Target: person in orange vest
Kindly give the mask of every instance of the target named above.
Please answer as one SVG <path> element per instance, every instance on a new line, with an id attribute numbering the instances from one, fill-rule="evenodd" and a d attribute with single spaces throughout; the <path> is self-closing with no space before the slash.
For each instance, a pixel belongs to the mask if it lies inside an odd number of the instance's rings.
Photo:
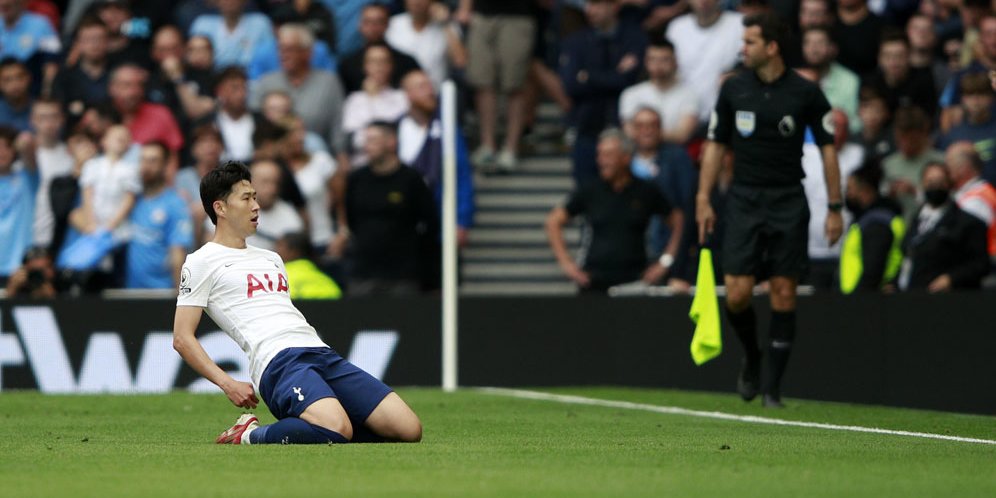
<path id="1" fill-rule="evenodd" d="M 987 244 L 988 252 L 991 257 L 996 256 L 996 189 L 991 184 L 981 177 L 983 161 L 972 143 L 967 141 L 959 141 L 950 145 L 946 150 L 945 163 L 953 183 L 955 201 L 961 209 L 978 218 L 987 225 Z"/>

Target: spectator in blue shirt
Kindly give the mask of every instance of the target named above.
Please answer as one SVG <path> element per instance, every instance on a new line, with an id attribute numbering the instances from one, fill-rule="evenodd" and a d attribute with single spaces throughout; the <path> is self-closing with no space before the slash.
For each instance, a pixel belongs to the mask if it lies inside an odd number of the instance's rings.
<path id="1" fill-rule="evenodd" d="M 175 288 L 178 284 L 179 273 L 187 253 L 192 249 L 193 237 L 191 217 L 186 204 L 173 188 L 166 186 L 166 172 L 169 154 L 168 148 L 162 142 L 151 142 L 141 147 L 140 172 L 143 190 L 130 216 L 132 235 L 127 247 L 127 259 L 125 276 L 127 288 Z"/>
<path id="2" fill-rule="evenodd" d="M 247 73 L 250 81 L 254 81 L 266 74 L 281 69 L 278 48 L 275 39 L 271 42 L 263 43 L 257 48 L 247 69 Z M 333 73 L 337 72 L 337 64 L 335 56 L 324 41 L 316 39 L 312 48 L 310 63 L 312 69 L 324 70 Z"/>
<path id="3" fill-rule="evenodd" d="M 955 126 L 939 140 L 938 148 L 943 150 L 953 143 L 960 141 L 968 141 L 972 143 L 984 162 L 983 177 L 991 184 L 996 183 L 996 115 L 993 111 L 993 106 L 996 99 L 988 76 L 983 73 L 971 73 L 963 76 L 960 85 L 962 106 L 964 114 L 964 122 Z"/>
<path id="4" fill-rule="evenodd" d="M 31 76 L 26 66 L 21 62 L 13 58 L 6 58 L 0 61 L 0 123 L 13 127 L 20 131 L 30 131 L 30 113 L 32 101 L 29 91 L 31 80 Z"/>
<path id="5" fill-rule="evenodd" d="M 50 22 L 43 16 L 25 11 L 26 0 L 9 0 L 0 2 L 0 59 L 12 57 L 27 64 L 32 68 L 37 82 L 45 81 L 46 89 L 53 79 L 58 66 L 56 59 L 61 49 L 61 43 Z"/>
<path id="6" fill-rule="evenodd" d="M 273 27 L 268 17 L 260 13 L 245 13 L 246 0 L 217 0 L 218 14 L 205 14 L 197 17 L 190 29 L 190 36 L 201 35 L 208 37 L 212 42 L 214 49 L 215 68 L 219 69 L 229 66 L 236 65 L 247 68 L 259 47 L 269 44 L 275 44 Z"/>
<path id="7" fill-rule="evenodd" d="M 665 142 L 661 115 L 654 108 L 644 107 L 638 110 L 627 124 L 627 131 L 636 145 L 631 167 L 633 176 L 654 183 L 670 204 L 686 213 L 695 213 L 695 196 L 698 185 L 697 171 L 685 149 L 678 145 Z M 694 243 L 695 221 L 693 216 L 685 216 L 683 234 L 670 275 L 669 285 L 684 289 L 694 280 L 689 259 Z M 668 225 L 655 218 L 651 223 L 649 237 L 651 254 L 661 254 L 670 241 L 672 230 Z"/>
<path id="8" fill-rule="evenodd" d="M 20 153 L 33 148 L 28 138 L 18 138 L 18 131 L 8 126 L 0 126 L 0 235 L 0 278 L 0 284 L 5 285 L 9 277 L 21 266 L 24 254 L 32 241 L 32 231 L 35 197 L 38 185 L 38 176 L 34 166 L 34 152 L 27 154 Z M 19 165 L 18 156 L 28 159 Z"/>
<path id="9" fill-rule="evenodd" d="M 385 3 L 372 0 L 322 0 L 323 5 L 331 12 L 336 24 L 337 42 L 337 53 L 342 54 L 349 54 L 363 47 L 363 37 L 359 36 L 359 30 L 360 18 L 365 6 L 372 3 Z"/>

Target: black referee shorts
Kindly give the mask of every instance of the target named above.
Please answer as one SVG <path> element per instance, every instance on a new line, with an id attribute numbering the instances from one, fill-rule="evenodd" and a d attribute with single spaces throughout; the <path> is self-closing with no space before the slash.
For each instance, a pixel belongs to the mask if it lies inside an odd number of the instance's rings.
<path id="1" fill-rule="evenodd" d="M 734 184 L 730 188 L 726 205 L 726 229 L 723 242 L 723 272 L 729 275 L 750 275 L 759 277 L 780 276 L 800 278 L 806 273 L 808 266 L 808 227 L 810 216 L 807 200 L 802 186 L 772 187 L 762 187 Z"/>

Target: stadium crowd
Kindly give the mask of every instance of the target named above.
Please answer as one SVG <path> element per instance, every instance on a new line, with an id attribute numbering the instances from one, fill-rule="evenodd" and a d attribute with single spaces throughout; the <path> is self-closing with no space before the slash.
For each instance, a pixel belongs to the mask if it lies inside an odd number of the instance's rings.
<path id="1" fill-rule="evenodd" d="M 666 220 L 646 221 L 634 239 L 599 241 L 599 258 L 577 264 L 562 249 L 555 251 L 564 273 L 585 289 L 592 273 L 618 275 L 598 281 L 602 289 L 632 279 L 632 272 L 615 270 L 634 262 L 632 247 L 646 246 L 636 277 L 684 288 L 694 281 L 697 249 L 694 203 L 703 138 L 723 80 L 739 69 L 744 16 L 770 9 L 792 26 L 792 42 L 781 50 L 789 66 L 820 86 L 834 110 L 823 125 L 834 130 L 845 192 L 847 236 L 834 246 L 825 241 L 821 224 L 828 207 L 817 145 L 808 141 L 802 159 L 811 215 L 809 283 L 821 289 L 865 290 L 978 288 L 996 262 L 996 0 L 287 0 L 0 0 L 0 282 L 10 296 L 99 291 L 111 287 L 176 288 L 184 255 L 210 240 L 213 229 L 197 193 L 201 176 L 228 159 L 249 163 L 260 206 L 260 230 L 248 243 L 280 252 L 307 290 L 298 297 L 417 293 L 437 287 L 442 148 L 438 93 L 443 80 L 454 79 L 475 132 L 471 147 L 458 131 L 458 242 L 464 246 L 474 218 L 473 168 L 482 174 L 516 174 L 525 135 L 542 96 L 562 108 L 575 185 L 632 178 L 655 185 L 665 202 L 654 213 L 672 213 Z M 632 223 L 624 211 L 600 210 L 575 193 L 557 223 L 581 213 L 597 224 Z M 725 158 L 714 200 L 719 207 L 732 178 L 732 160 Z M 602 154 L 602 141 L 613 142 L 611 154 Z"/>

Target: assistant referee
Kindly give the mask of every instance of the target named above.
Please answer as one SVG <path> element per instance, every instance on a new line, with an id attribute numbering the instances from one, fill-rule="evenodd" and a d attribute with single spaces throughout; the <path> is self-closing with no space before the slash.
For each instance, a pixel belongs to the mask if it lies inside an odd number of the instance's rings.
<path id="1" fill-rule="evenodd" d="M 745 349 L 745 357 L 738 380 L 738 391 L 744 400 L 751 401 L 762 389 L 764 407 L 781 407 L 780 386 L 796 331 L 796 287 L 808 264 L 807 247 L 809 212 L 801 180 L 804 176 L 801 161 L 804 137 L 807 127 L 811 130 L 821 151 L 829 202 L 825 230 L 832 245 L 842 233 L 842 203 L 837 156 L 833 146 L 833 124 L 830 105 L 819 87 L 786 68 L 781 51 L 788 32 L 784 23 L 774 15 L 765 13 L 744 18 L 743 64 L 748 68 L 729 78 L 723 85 L 709 126 L 708 139 L 703 158 L 696 208 L 700 244 L 712 232 L 716 217 L 709 200 L 724 155 L 729 149 L 734 155 L 734 174 L 727 204 L 722 258 L 727 294 L 726 304 L 729 321 Z M 758 344 L 756 317 L 751 305 L 752 289 L 762 269 L 770 276 L 771 317 L 765 381 L 761 386 L 761 351 Z"/>

